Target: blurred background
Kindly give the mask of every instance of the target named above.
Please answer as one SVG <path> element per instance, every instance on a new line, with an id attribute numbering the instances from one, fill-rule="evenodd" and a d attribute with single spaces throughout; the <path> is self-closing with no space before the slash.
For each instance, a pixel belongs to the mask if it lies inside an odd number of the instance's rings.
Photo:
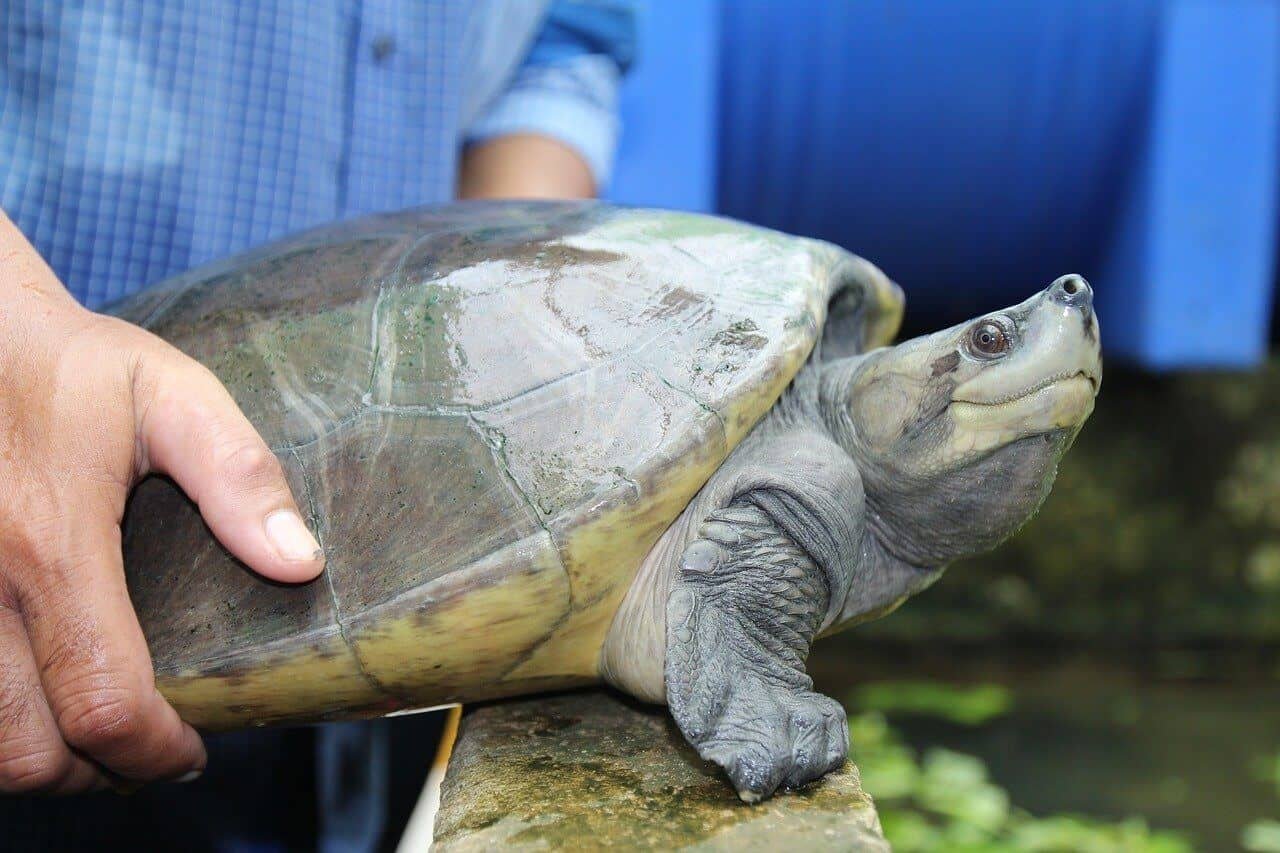
<path id="1" fill-rule="evenodd" d="M 952 566 L 941 582 L 890 616 L 817 644 L 809 665 L 819 689 L 847 703 L 855 759 L 897 851 L 1142 851 L 1223 850 L 1280 851 L 1280 373 L 1273 322 L 1280 169 L 1280 0 L 641 0 L 638 57 L 624 84 L 621 144 L 607 197 L 617 202 L 719 213 L 839 244 L 878 264 L 907 291 L 906 335 L 930 331 L 1023 299 L 1066 272 L 1082 273 L 1094 286 L 1107 364 L 1098 408 L 1065 461 L 1049 503 L 1015 540 L 988 556 Z M 72 831 L 101 818 L 128 838 L 183 837 L 189 817 L 151 789 L 122 810 L 118 797 L 47 810 L 46 820 Z M 247 837 L 270 837 L 280 814 L 293 815 L 283 846 L 227 849 L 304 849 L 313 842 L 318 800 L 309 786 L 237 775 L 215 763 L 204 783 L 263 793 L 269 825 L 238 828 Z M 386 814 L 400 827 L 417 799 L 435 722 L 410 717 L 394 720 Z M 316 776 L 313 733 L 296 728 L 275 741 L 234 742 L 221 757 L 291 766 L 302 780 Z M 30 801 L 0 802 L 0 850 L 32 819 Z"/>
<path id="2" fill-rule="evenodd" d="M 953 566 L 939 584 L 890 617 L 817 645 L 810 666 L 821 688 L 848 701 L 854 753 L 897 849 L 1280 849 L 1280 370 L 1271 358 L 1280 106 L 1280 5 L 1262 0 L 989 3 L 868 0 L 649 0 L 642 22 L 641 55 L 626 85 L 622 147 L 610 196 L 618 201 L 716 212 L 837 243 L 875 261 L 905 287 L 908 334 L 931 330 L 1024 298 L 1066 271 L 1081 272 L 1094 284 L 1108 365 L 1097 410 L 1066 460 L 1049 503 L 1017 539 L 988 556 Z"/>

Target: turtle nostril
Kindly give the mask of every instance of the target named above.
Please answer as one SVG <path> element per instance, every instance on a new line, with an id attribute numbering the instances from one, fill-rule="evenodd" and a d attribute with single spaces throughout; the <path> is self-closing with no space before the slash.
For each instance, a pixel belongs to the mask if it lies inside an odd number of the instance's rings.
<path id="1" fill-rule="evenodd" d="M 1050 298 L 1061 304 L 1081 309 L 1086 312 L 1090 309 L 1092 301 L 1092 291 L 1086 280 L 1078 274 L 1069 274 L 1060 278 L 1053 283 L 1049 290 Z"/>

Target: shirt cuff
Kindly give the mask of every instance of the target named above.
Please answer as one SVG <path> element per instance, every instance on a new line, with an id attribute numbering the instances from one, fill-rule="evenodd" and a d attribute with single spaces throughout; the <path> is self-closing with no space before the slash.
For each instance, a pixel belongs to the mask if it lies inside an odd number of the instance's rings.
<path id="1" fill-rule="evenodd" d="M 546 65 L 527 65 L 520 70 L 506 91 L 485 109 L 468 130 L 464 141 L 472 144 L 515 133 L 535 133 L 554 138 L 578 152 L 589 167 L 599 192 L 607 185 L 612 169 L 619 131 L 618 109 L 619 69 L 611 58 L 596 54 L 583 54 Z"/>

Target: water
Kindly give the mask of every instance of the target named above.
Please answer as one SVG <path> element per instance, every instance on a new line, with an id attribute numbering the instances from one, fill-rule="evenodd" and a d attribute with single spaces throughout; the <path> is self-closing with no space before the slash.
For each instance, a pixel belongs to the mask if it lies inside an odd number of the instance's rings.
<path id="1" fill-rule="evenodd" d="M 1142 815 L 1152 827 L 1179 830 L 1201 850 L 1239 850 L 1242 828 L 1261 819 L 1280 820 L 1280 683 L 1267 672 L 1244 673 L 1247 667 L 1215 667 L 1212 663 L 1176 668 L 1121 663 L 1114 658 L 1041 656 L 1038 660 L 997 652 L 972 654 L 936 648 L 926 655 L 861 647 L 844 638 L 816 647 L 810 666 L 820 689 L 845 700 L 856 711 L 855 685 L 910 679 L 963 687 L 979 684 L 1003 684 L 1013 698 L 1009 708 L 974 726 L 947 719 L 945 713 L 885 709 L 891 726 L 919 754 L 940 747 L 981 757 L 993 782 L 1008 791 L 1013 804 L 1039 817 L 1071 812 L 1108 820 Z"/>

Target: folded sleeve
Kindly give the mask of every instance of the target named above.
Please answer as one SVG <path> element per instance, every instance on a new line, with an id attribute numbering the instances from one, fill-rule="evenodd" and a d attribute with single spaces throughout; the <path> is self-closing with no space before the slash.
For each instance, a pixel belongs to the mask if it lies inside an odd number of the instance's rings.
<path id="1" fill-rule="evenodd" d="M 635 4 L 621 0 L 556 0 L 551 5 L 530 50 L 506 87 L 489 103 L 467 130 L 466 143 L 472 144 L 515 133 L 537 133 L 554 138 L 576 150 L 588 164 L 598 188 L 608 184 L 619 131 L 618 106 L 620 81 L 633 61 L 636 48 Z"/>

